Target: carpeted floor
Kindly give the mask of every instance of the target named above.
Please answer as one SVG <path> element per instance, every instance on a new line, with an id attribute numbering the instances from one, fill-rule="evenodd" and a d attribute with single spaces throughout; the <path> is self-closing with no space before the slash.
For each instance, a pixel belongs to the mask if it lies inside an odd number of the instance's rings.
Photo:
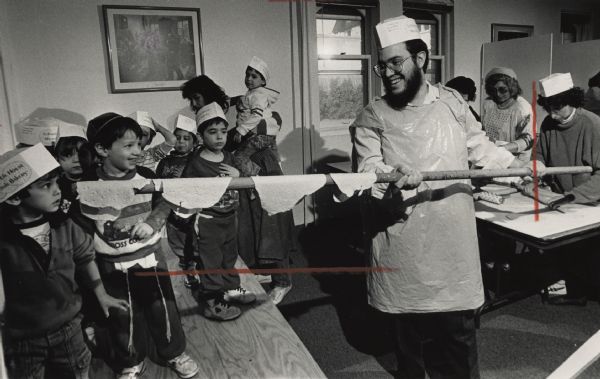
<path id="1" fill-rule="evenodd" d="M 388 321 L 384 315 L 373 310 L 366 305 L 365 279 L 363 274 L 300 274 L 293 277 L 294 287 L 280 306 L 280 310 L 328 377 L 333 378 L 391 378 L 395 365 L 395 359 Z M 478 336 L 480 370 L 482 378 L 544 378 L 594 333 L 600 328 L 600 307 L 596 301 L 584 307 L 567 306 L 561 307 L 542 304 L 540 296 L 532 296 L 483 315 Z M 351 247 L 360 240 L 360 235 L 351 225 L 342 228 L 323 225 L 307 227 L 299 231 L 299 249 L 294 253 L 292 267 L 361 266 L 364 258 Z M 596 362 L 579 377 L 584 378 L 600 378 L 600 363 Z"/>

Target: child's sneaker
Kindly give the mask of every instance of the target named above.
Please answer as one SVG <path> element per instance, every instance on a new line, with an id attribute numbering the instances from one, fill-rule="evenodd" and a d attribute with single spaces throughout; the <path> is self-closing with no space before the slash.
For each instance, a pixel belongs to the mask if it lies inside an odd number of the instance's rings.
<path id="1" fill-rule="evenodd" d="M 242 304 L 248 304 L 254 302 L 256 299 L 256 295 L 240 286 L 236 289 L 225 291 L 224 296 L 224 300 L 228 302 L 234 302 Z"/>
<path id="2" fill-rule="evenodd" d="M 241 315 L 241 311 L 239 308 L 229 304 L 222 299 L 210 299 L 206 301 L 206 305 L 203 312 L 204 316 L 207 318 L 220 321 L 226 321 L 235 319 Z"/>
<path id="3" fill-rule="evenodd" d="M 184 353 L 173 359 L 168 361 L 168 366 L 181 378 L 187 379 L 192 377 L 196 375 L 199 371 L 199 367 L 196 361 L 193 360 L 189 355 L 184 352 Z"/>
<path id="4" fill-rule="evenodd" d="M 193 290 L 199 288 L 200 282 L 198 279 L 195 275 L 186 275 L 184 278 L 184 285 L 185 287 Z"/>
<path id="5" fill-rule="evenodd" d="M 143 361 L 140 363 L 132 367 L 125 368 L 118 373 L 117 375 L 117 379 L 134 379 L 138 378 L 142 375 L 145 370 L 145 362 Z"/>
<path id="6" fill-rule="evenodd" d="M 291 289 L 292 287 L 291 285 L 283 287 L 284 286 L 275 286 L 268 294 L 269 297 L 275 305 L 278 305 L 284 298 Z"/>

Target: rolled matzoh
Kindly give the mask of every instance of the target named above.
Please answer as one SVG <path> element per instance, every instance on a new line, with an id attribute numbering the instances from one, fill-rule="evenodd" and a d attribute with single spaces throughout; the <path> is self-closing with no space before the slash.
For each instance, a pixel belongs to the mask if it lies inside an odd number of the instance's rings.
<path id="1" fill-rule="evenodd" d="M 372 172 L 368 173 L 340 174 L 334 173 L 329 174 L 333 180 L 336 184 L 342 193 L 349 197 L 353 196 L 354 192 L 369 189 L 371 188 L 377 179 L 376 173 Z"/>
<path id="2" fill-rule="evenodd" d="M 192 214 L 205 208 L 209 208 L 218 202 L 226 190 L 232 178 L 230 177 L 212 177 L 210 178 L 186 178 L 162 180 L 155 180 L 156 184 L 162 187 L 162 195 L 164 199 L 175 212 L 184 215 Z"/>
<path id="3" fill-rule="evenodd" d="M 83 181 L 76 184 L 82 211 L 85 215 L 95 220 L 115 220 L 120 214 L 121 210 L 125 207 L 135 203 L 136 196 L 143 196 L 151 198 L 152 194 L 136 194 L 135 190 L 152 184 L 152 180 L 98 181 Z"/>

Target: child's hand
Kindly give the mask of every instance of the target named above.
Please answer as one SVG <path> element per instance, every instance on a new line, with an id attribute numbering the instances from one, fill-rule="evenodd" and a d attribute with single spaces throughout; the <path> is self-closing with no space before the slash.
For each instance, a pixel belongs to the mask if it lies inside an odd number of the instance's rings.
<path id="1" fill-rule="evenodd" d="M 236 131 L 233 138 L 235 143 L 239 144 L 240 143 L 242 139 L 242 135 L 238 132 Z"/>
<path id="2" fill-rule="evenodd" d="M 219 167 L 220 169 L 220 173 L 226 176 L 233 177 L 238 177 L 240 176 L 240 172 L 235 167 L 228 165 L 224 163 L 221 163 Z"/>
<path id="3" fill-rule="evenodd" d="M 132 237 L 136 237 L 141 240 L 143 240 L 149 237 L 153 234 L 154 230 L 151 226 L 146 223 L 138 223 L 133 227 L 131 231 L 131 235 Z"/>
<path id="4" fill-rule="evenodd" d="M 111 308 L 115 308 L 125 312 L 127 312 L 129 308 L 127 301 L 120 299 L 115 298 L 107 294 L 103 296 L 98 297 L 98 300 L 101 307 L 106 318 L 110 317 L 109 316 L 109 311 Z"/>

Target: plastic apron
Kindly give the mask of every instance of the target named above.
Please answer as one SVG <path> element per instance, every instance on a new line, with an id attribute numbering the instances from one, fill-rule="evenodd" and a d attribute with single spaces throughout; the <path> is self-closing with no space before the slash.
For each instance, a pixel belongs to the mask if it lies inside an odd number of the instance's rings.
<path id="1" fill-rule="evenodd" d="M 390 195 L 393 185 L 376 184 L 372 191 L 373 197 L 385 199 L 391 197 L 404 205 L 403 216 L 375 231 L 372 241 L 370 261 L 372 267 L 390 268 L 394 271 L 372 272 L 367 276 L 369 304 L 382 311 L 392 313 L 417 313 L 468 310 L 478 308 L 484 301 L 474 210 L 470 182 L 466 180 L 424 182 L 413 191 L 396 191 L 402 194 Z M 418 106 L 407 105 L 401 112 L 390 108 L 384 100 L 376 99 L 361 112 L 351 127 L 358 172 L 389 172 L 399 163 L 422 171 L 467 169 L 469 159 L 486 168 L 507 167 L 513 159 L 512 154 L 490 142 L 460 95 L 447 89 L 428 85 L 429 89 L 425 104 Z M 375 218 L 365 223 L 378 223 Z"/>

